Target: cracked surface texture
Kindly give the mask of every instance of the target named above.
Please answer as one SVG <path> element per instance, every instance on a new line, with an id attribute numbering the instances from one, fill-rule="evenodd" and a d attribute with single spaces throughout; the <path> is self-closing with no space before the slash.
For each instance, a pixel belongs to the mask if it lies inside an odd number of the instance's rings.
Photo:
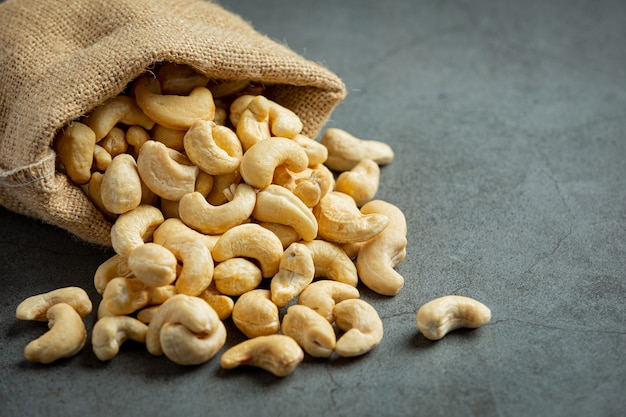
<path id="1" fill-rule="evenodd" d="M 393 147 L 397 159 L 382 169 L 378 197 L 403 209 L 408 223 L 408 258 L 396 268 L 405 277 L 405 287 L 393 298 L 380 297 L 361 287 L 362 296 L 378 310 L 386 333 L 380 345 L 364 357 L 320 359 L 306 357 L 294 373 L 282 379 L 258 369 L 220 370 L 218 357 L 199 367 L 186 368 L 148 354 L 144 346 L 129 341 L 111 363 L 98 362 L 89 345 L 80 355 L 47 367 L 25 362 L 22 348 L 45 331 L 45 324 L 18 321 L 14 316 L 17 303 L 31 295 L 70 285 L 85 287 L 95 304 L 100 299 L 93 286 L 93 272 L 111 253 L 82 244 L 62 231 L 0 209 L 0 277 L 0 416 L 210 415 L 265 416 L 287 409 L 290 416 L 611 416 L 626 415 L 626 152 L 626 3 L 616 0 L 451 1 L 447 0 L 332 1 L 224 0 L 220 4 L 242 16 L 262 32 L 336 72 L 346 84 L 349 93 L 326 127 L 340 127 L 362 138 L 383 140 Z M 438 342 L 429 342 L 415 329 L 415 311 L 425 302 L 446 294 L 468 295 L 489 306 L 493 320 L 481 329 L 454 331 Z M 243 338 L 229 321 L 226 348 Z M 85 320 L 89 332 L 95 319 L 94 314 Z"/>

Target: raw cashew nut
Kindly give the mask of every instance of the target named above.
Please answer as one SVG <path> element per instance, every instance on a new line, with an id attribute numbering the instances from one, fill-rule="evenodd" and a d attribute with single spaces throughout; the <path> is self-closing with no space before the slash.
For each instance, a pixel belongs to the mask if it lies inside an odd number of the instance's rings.
<path id="1" fill-rule="evenodd" d="M 238 170 L 231 173 L 213 176 L 214 180 L 212 188 L 206 197 L 207 200 L 210 204 L 215 206 L 223 204 L 229 201 L 227 195 L 232 187 L 238 185 L 241 181 L 241 177 Z"/>
<path id="2" fill-rule="evenodd" d="M 185 225 L 180 219 L 174 218 L 166 219 L 154 232 L 153 237 L 153 242 L 167 247 L 165 248 L 174 247 L 184 242 L 193 241 L 201 243 L 211 251 L 220 237 L 222 235 L 206 235 L 198 232 Z"/>
<path id="3" fill-rule="evenodd" d="M 186 134 L 186 130 L 176 130 L 167 128 L 158 124 L 155 124 L 151 131 L 151 135 L 154 140 L 164 144 L 167 147 L 182 153 L 184 150 L 184 135 Z"/>
<path id="4" fill-rule="evenodd" d="M 100 194 L 101 200 L 106 210 L 112 213 L 119 214 L 125 213 L 132 210 L 141 204 L 142 192 L 142 186 L 136 162 L 132 156 L 128 154 L 120 154 L 112 159 L 103 176 L 100 186 Z"/>
<path id="5" fill-rule="evenodd" d="M 380 200 L 373 200 L 362 207 L 361 212 L 367 215 L 384 215 L 389 219 L 387 227 L 381 233 L 364 243 L 359 251 L 356 262 L 357 270 L 362 283 L 372 290 L 382 295 L 393 296 L 397 294 L 404 285 L 404 278 L 393 268 L 406 258 L 407 234 L 407 227 L 404 215 L 400 209 L 390 203 Z"/>
<path id="6" fill-rule="evenodd" d="M 336 303 L 349 299 L 355 299 L 361 297 L 358 289 L 353 286 L 341 282 L 326 280 L 320 280 L 312 283 L 301 293 L 298 299 L 298 303 L 308 307 L 326 319 L 330 323 L 334 322 L 333 311 Z"/>
<path id="7" fill-rule="evenodd" d="M 292 243 L 284 252 L 281 258 L 278 271 L 271 280 L 270 287 L 272 301 L 279 307 L 284 307 L 292 300 L 296 298 L 313 280 L 315 272 L 315 268 L 311 252 L 306 246 L 300 243 Z"/>
<path id="8" fill-rule="evenodd" d="M 121 154 L 127 152 L 128 148 L 128 143 L 126 139 L 124 130 L 118 127 L 113 127 L 109 133 L 101 140 L 98 143 L 99 146 L 103 148 L 113 157 Z"/>
<path id="9" fill-rule="evenodd" d="M 109 281 L 103 292 L 103 297 L 102 301 L 106 310 L 115 315 L 125 315 L 130 314 L 148 305 L 150 300 L 150 292 L 148 287 L 140 280 L 136 278 L 130 278 L 116 277 Z"/>
<path id="10" fill-rule="evenodd" d="M 299 234 L 293 227 L 277 223 L 269 222 L 258 221 L 258 224 L 274 233 L 280 240 L 284 249 L 285 249 L 292 243 L 299 241 L 301 238 Z"/>
<path id="11" fill-rule="evenodd" d="M 186 133 L 184 137 L 184 147 L 187 157 L 202 170 L 207 173 L 213 175 L 219 175 L 229 173 L 235 171 L 239 166 L 243 153 L 242 145 L 237 136 L 232 130 L 227 127 L 218 125 L 211 121 L 196 121 Z"/>
<path id="12" fill-rule="evenodd" d="M 270 109 L 269 100 L 263 96 L 255 96 L 250 100 L 245 109 L 241 113 L 236 124 L 236 133 L 241 142 L 244 151 L 249 150 L 253 145 L 271 137 L 271 133 L 269 127 L 269 115 Z"/>
<path id="13" fill-rule="evenodd" d="M 162 95 L 159 80 L 149 76 L 145 76 L 136 80 L 133 86 L 137 103 L 144 113 L 155 122 L 167 128 L 177 130 L 184 130 L 188 129 L 198 120 L 213 120 L 215 112 L 215 105 L 210 90 L 202 86 L 196 87 L 187 95 Z"/>
<path id="14" fill-rule="evenodd" d="M 354 199 L 346 194 L 335 191 L 326 194 L 312 210 L 318 222 L 318 228 L 319 236 L 326 240 L 338 243 L 359 242 L 368 240 L 380 233 L 387 226 L 388 220 L 385 215 L 375 213 L 371 214 L 363 214 L 358 208 Z"/>
<path id="15" fill-rule="evenodd" d="M 87 186 L 87 192 L 89 197 L 93 203 L 103 214 L 106 218 L 112 221 L 116 218 L 116 214 L 112 213 L 105 208 L 101 196 L 101 187 L 102 179 L 104 175 L 100 172 L 96 171 L 92 173 L 91 177 Z"/>
<path id="16" fill-rule="evenodd" d="M 242 342 L 232 347 L 222 354 L 220 361 L 221 366 L 225 369 L 232 369 L 244 365 L 258 367 L 267 371 L 278 377 L 282 377 L 287 375 L 294 371 L 297 366 L 304 358 L 304 353 L 302 349 L 294 339 L 286 335 L 274 334 L 276 335 L 261 336 Z"/>
<path id="17" fill-rule="evenodd" d="M 162 65 L 157 74 L 157 79 L 160 81 L 160 85 L 164 94 L 171 95 L 187 95 L 196 87 L 203 87 L 207 85 L 209 81 L 207 77 L 199 73 L 188 65 L 172 63 L 169 62 Z"/>
<path id="18" fill-rule="evenodd" d="M 203 299 L 182 294 L 177 294 L 168 300 L 159 307 L 149 324 L 146 339 L 146 345 L 149 352 L 154 355 L 158 356 L 163 354 L 175 363 L 182 365 L 194 365 L 204 363 L 213 357 L 225 343 L 226 337 L 226 329 L 216 312 Z"/>
<path id="19" fill-rule="evenodd" d="M 142 127 L 137 125 L 133 125 L 128 128 L 125 134 L 125 139 L 128 144 L 133 147 L 133 156 L 136 158 L 141 147 L 145 143 L 151 139 L 149 133 Z"/>
<path id="20" fill-rule="evenodd" d="M 134 276 L 141 280 L 145 285 L 153 287 L 157 287 L 170 284 L 176 279 L 177 267 L 177 259 L 171 251 L 161 245 L 152 242 L 148 242 L 138 247 L 131 252 L 128 259 L 128 265 Z"/>
<path id="21" fill-rule="evenodd" d="M 288 308 L 286 315 L 284 316 L 281 328 L 283 334 L 291 337 L 303 348 L 305 352 L 314 357 L 320 357 L 327 358 L 333 353 L 336 343 L 336 337 L 334 329 L 328 320 L 310 308 L 304 305 L 293 305 Z"/>
<path id="22" fill-rule="evenodd" d="M 428 340 L 440 340 L 449 332 L 459 328 L 477 328 L 489 322 L 491 318 L 491 312 L 489 308 L 480 302 L 471 298 L 462 296 L 449 295 L 437 298 L 428 302 L 418 309 L 416 316 L 418 329 Z"/>
<path id="23" fill-rule="evenodd" d="M 27 360 L 46 364 L 53 362 L 59 359 L 74 356 L 84 347 L 87 337 L 85 325 L 81 316 L 71 305 L 64 303 L 59 303 L 50 307 L 46 313 L 48 324 L 50 330 L 38 338 L 30 342 L 24 349 L 24 355 Z"/>
<path id="24" fill-rule="evenodd" d="M 182 264 L 182 268 L 175 283 L 176 292 L 192 296 L 197 296 L 207 289 L 211 282 L 214 268 L 214 263 L 209 249 L 202 241 L 184 241 L 166 240 L 162 245 L 170 250 Z"/>
<path id="25" fill-rule="evenodd" d="M 154 232 L 159 225 L 164 222 L 164 217 L 160 210 L 150 205 L 141 205 L 136 208 L 119 216 L 111 229 L 111 240 L 112 246 L 116 253 L 127 258 L 133 250 L 151 239 Z"/>
<path id="26" fill-rule="evenodd" d="M 328 150 L 328 157 L 325 163 L 331 170 L 340 171 L 346 171 L 351 169 L 360 161 L 364 159 L 371 159 L 380 165 L 389 164 L 394 158 L 394 154 L 393 150 L 388 144 L 378 141 L 360 139 L 341 129 L 335 128 L 328 128 L 322 136 L 320 141 Z"/>
<path id="27" fill-rule="evenodd" d="M 336 190 L 342 192 L 351 196 L 359 207 L 363 206 L 364 204 L 373 199 L 376 194 L 379 185 L 380 169 L 377 163 L 370 159 L 363 159 L 356 164 L 351 170 L 342 172 L 338 177 L 336 181 Z"/>
<path id="28" fill-rule="evenodd" d="M 210 305 L 215 311 L 220 319 L 220 320 L 224 320 L 228 318 L 232 313 L 234 306 L 234 302 L 232 298 L 219 292 L 212 281 L 208 288 L 199 295 L 198 297 L 202 299 Z"/>
<path id="29" fill-rule="evenodd" d="M 269 124 L 270 130 L 273 136 L 289 138 L 291 139 L 296 137 L 303 129 L 303 124 L 301 120 L 293 111 L 273 101 L 269 100 Z"/>
<path id="30" fill-rule="evenodd" d="M 250 338 L 277 333 L 280 329 L 279 309 L 271 300 L 271 295 L 270 290 L 260 289 L 256 289 L 241 295 L 237 300 L 234 305 L 231 316 L 234 323 L 240 331 Z"/>
<path id="31" fill-rule="evenodd" d="M 131 277 L 133 274 L 128 265 L 127 258 L 117 254 L 116 254 L 98 266 L 94 275 L 94 285 L 98 293 L 102 294 L 106 286 L 111 279 L 118 277 Z"/>
<path id="32" fill-rule="evenodd" d="M 288 169 L 294 172 L 299 172 L 305 170 L 308 166 L 308 158 L 303 148 L 293 141 L 289 139 L 278 137 L 271 137 L 255 144 L 248 149 L 243 155 L 240 166 L 240 172 L 244 181 L 253 187 L 261 189 L 265 188 L 271 184 L 276 167 L 283 165 Z"/>
<path id="33" fill-rule="evenodd" d="M 92 129 L 83 123 L 75 122 L 60 131 L 57 135 L 54 142 L 57 155 L 65 170 L 70 179 L 77 184 L 84 184 L 88 182 L 91 176 L 91 170 L 96 142 L 96 136 Z"/>
<path id="34" fill-rule="evenodd" d="M 318 239 L 303 243 L 311 252 L 313 261 L 315 268 L 315 278 L 323 277 L 355 287 L 357 286 L 359 278 L 356 267 L 350 258 L 341 247 L 333 243 L 323 240 Z"/>
<path id="35" fill-rule="evenodd" d="M 220 236 L 212 251 L 213 259 L 218 262 L 221 262 L 231 258 L 238 257 L 251 258 L 256 259 L 259 263 L 263 276 L 267 278 L 274 276 L 278 270 L 281 257 L 283 253 L 282 243 L 277 236 L 267 229 L 255 223 L 248 223 L 233 227 Z"/>
<path id="36" fill-rule="evenodd" d="M 181 153 L 167 147 L 162 143 L 155 141 L 148 141 L 141 147 L 137 161 L 137 167 L 139 175 L 148 188 L 161 197 L 170 200 L 177 201 L 181 199 L 184 195 L 194 191 L 197 177 L 200 169 L 195 165 L 185 156 Z"/>
<path id="37" fill-rule="evenodd" d="M 234 193 L 233 198 L 230 202 L 216 206 L 211 205 L 201 193 L 197 192 L 190 193 L 182 197 L 179 204 L 179 215 L 181 220 L 190 227 L 205 234 L 221 234 L 234 227 L 247 221 L 255 208 L 257 197 L 255 190 L 250 186 L 244 183 L 241 183 L 234 187 Z"/>
<path id="38" fill-rule="evenodd" d="M 252 262 L 244 258 L 231 258 L 220 263 L 215 266 L 212 281 L 215 285 L 218 291 L 225 295 L 238 296 L 257 288 L 262 281 L 262 274 L 260 269 Z"/>
<path id="39" fill-rule="evenodd" d="M 97 358 L 102 361 L 107 361 L 113 359 L 119 352 L 120 346 L 128 339 L 136 341 L 141 343 L 145 343 L 148 326 L 137 319 L 129 316 L 108 316 L 100 319 L 94 324 L 92 332 L 91 340 L 93 351 Z"/>
<path id="40" fill-rule="evenodd" d="M 132 97 L 123 95 L 119 95 L 108 100 L 102 105 L 93 110 L 82 122 L 90 127 L 94 132 L 96 136 L 96 142 L 102 139 L 119 123 L 127 125 L 138 125 L 149 131 L 155 123 L 140 108 Z"/>
<path id="41" fill-rule="evenodd" d="M 287 225 L 293 227 L 303 240 L 308 241 L 315 239 L 318 233 L 318 228 L 317 221 L 311 210 L 293 193 L 287 189 L 278 185 L 271 184 L 256 194 L 256 203 L 252 215 L 257 221 L 277 223 Z"/>
<path id="42" fill-rule="evenodd" d="M 328 149 L 323 145 L 319 142 L 304 135 L 298 133 L 292 140 L 301 146 L 304 150 L 307 155 L 310 167 L 315 166 L 319 164 L 323 164 L 327 160 L 328 154 Z M 282 136 L 281 134 L 276 136 Z"/>
<path id="43" fill-rule="evenodd" d="M 63 303 L 69 305 L 78 313 L 80 317 L 84 317 L 91 313 L 92 309 L 92 304 L 87 294 L 82 288 L 76 287 L 61 288 L 45 293 L 36 295 L 29 297 L 20 303 L 16 310 L 16 318 L 23 320 L 47 321 L 47 312 L 53 305 Z"/>
<path id="44" fill-rule="evenodd" d="M 217 99 L 235 95 L 243 91 L 249 86 L 250 82 L 247 80 L 222 80 L 218 81 L 214 81 L 206 86 L 212 91 L 213 97 Z M 253 95 L 248 97 L 253 98 Z M 248 105 L 246 103 L 244 107 Z"/>
<path id="45" fill-rule="evenodd" d="M 335 350 L 340 356 L 349 357 L 358 356 L 367 353 L 377 346 L 381 342 L 383 335 L 383 324 L 375 309 L 368 303 L 361 299 L 347 299 L 336 304 L 333 310 L 334 320 L 338 328 L 346 332 L 338 338 L 335 348 Z"/>
<path id="46" fill-rule="evenodd" d="M 100 145 L 96 144 L 93 151 L 93 166 L 95 170 L 104 172 L 108 167 L 112 161 L 112 157 L 110 153 L 104 148 Z"/>

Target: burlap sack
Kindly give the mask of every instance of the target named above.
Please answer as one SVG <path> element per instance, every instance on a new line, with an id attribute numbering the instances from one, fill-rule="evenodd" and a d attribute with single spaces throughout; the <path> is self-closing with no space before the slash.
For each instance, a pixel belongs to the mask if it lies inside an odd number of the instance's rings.
<path id="1" fill-rule="evenodd" d="M 110 224 L 79 189 L 55 169 L 55 154 L 51 146 L 57 130 L 122 91 L 127 84 L 156 62 L 186 63 L 211 78 L 261 81 L 271 85 L 265 95 L 297 113 L 303 120 L 306 134 L 315 138 L 335 107 L 345 97 L 345 87 L 337 76 L 325 68 L 300 56 L 256 31 L 251 25 L 217 4 L 199 0 L 9 0 L 0 4 L 0 182 L 0 204 L 8 209 L 66 229 L 85 241 L 108 246 L 110 242 Z"/>

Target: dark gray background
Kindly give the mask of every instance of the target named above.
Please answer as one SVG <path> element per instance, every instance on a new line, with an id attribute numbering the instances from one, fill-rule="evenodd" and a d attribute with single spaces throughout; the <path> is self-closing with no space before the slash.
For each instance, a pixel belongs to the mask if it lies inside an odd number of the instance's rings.
<path id="1" fill-rule="evenodd" d="M 377 307 L 386 328 L 381 346 L 361 358 L 324 360 L 306 359 L 292 375 L 282 379 L 254 369 L 220 370 L 218 357 L 200 367 L 178 367 L 164 358 L 152 357 L 140 344 L 126 344 L 121 354 L 110 363 L 100 363 L 88 348 L 76 357 L 47 367 L 26 362 L 21 354 L 25 345 L 44 331 L 46 325 L 15 320 L 15 307 L 25 297 L 66 285 L 81 285 L 98 301 L 92 282 L 94 270 L 112 254 L 80 243 L 65 232 L 1 209 L 0 216 L 0 416 L 200 415 L 385 416 L 617 416 L 626 414 L 625 313 L 626 227 L 626 3 L 618 0 L 558 1 L 415 0 L 361 1 L 231 1 L 221 2 L 264 33 L 338 73 L 350 92 L 327 125 L 344 128 L 358 136 L 388 142 L 396 150 L 396 161 L 383 169 L 378 197 L 395 204 L 405 212 L 409 229 L 408 257 L 398 268 L 407 283 L 395 298 L 378 297 L 362 288 L 363 297 Z M 470 295 L 492 308 L 493 322 L 476 331 L 458 331 L 437 342 L 426 341 L 415 329 L 415 311 L 427 300 L 446 294 Z M 232 331 L 228 343 L 240 337 Z M 90 329 L 93 315 L 85 321 Z"/>

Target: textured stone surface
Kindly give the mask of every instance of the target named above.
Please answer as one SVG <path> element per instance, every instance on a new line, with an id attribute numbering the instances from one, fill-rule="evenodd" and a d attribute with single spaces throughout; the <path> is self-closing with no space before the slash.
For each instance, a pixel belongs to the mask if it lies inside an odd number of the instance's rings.
<path id="1" fill-rule="evenodd" d="M 405 211 L 409 229 L 408 258 L 398 267 L 407 284 L 396 298 L 379 297 L 362 288 L 363 297 L 378 309 L 386 330 L 381 346 L 361 358 L 321 360 L 308 357 L 291 376 L 281 379 L 255 369 L 221 370 L 217 358 L 201 366 L 186 368 L 148 354 L 142 345 L 129 343 L 111 363 L 100 363 L 88 347 L 79 355 L 51 366 L 32 365 L 22 358 L 23 347 L 45 330 L 45 324 L 15 320 L 15 306 L 29 295 L 75 284 L 87 289 L 96 305 L 99 298 L 92 286 L 93 271 L 111 254 L 76 241 L 65 232 L 0 209 L 0 277 L 0 416 L 210 415 L 431 416 L 614 416 L 626 414 L 626 362 L 626 305 L 626 7 L 622 1 L 401 1 L 222 1 L 225 6 L 250 21 L 260 31 L 338 73 L 350 92 L 327 126 L 341 127 L 360 137 L 384 140 L 395 148 L 397 160 L 382 170 L 379 197 L 395 204 Z M 458 331 L 437 342 L 428 342 L 415 329 L 415 311 L 428 300 L 447 293 L 477 297 L 492 309 L 492 323 L 475 331 Z M 229 344 L 242 339 L 230 324 Z M 95 315 L 85 319 L 90 330 Z"/>

